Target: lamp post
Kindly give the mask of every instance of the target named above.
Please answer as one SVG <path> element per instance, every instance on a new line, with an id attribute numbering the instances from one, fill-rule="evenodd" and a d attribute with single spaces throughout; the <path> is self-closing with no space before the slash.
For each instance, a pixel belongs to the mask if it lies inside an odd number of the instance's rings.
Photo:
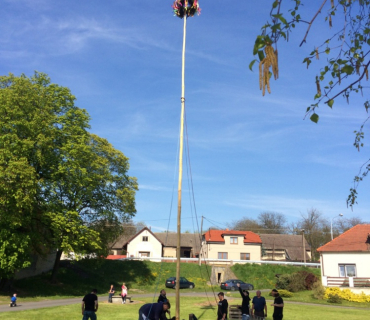
<path id="1" fill-rule="evenodd" d="M 339 215 L 332 218 L 331 219 L 331 240 L 333 240 L 333 225 L 332 227 L 333 223 L 333 220 L 339 217 L 343 217 L 343 215 L 341 212 Z"/>

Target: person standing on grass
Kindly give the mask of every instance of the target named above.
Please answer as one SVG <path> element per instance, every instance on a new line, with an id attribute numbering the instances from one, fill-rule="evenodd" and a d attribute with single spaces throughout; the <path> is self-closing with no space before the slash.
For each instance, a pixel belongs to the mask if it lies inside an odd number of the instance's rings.
<path id="1" fill-rule="evenodd" d="M 114 287 L 114 285 L 112 284 L 109 291 L 108 292 L 109 294 L 108 303 L 112 303 L 112 298 L 115 292 Z"/>
<path id="2" fill-rule="evenodd" d="M 248 320 L 249 318 L 249 305 L 250 301 L 249 292 L 246 290 L 242 290 L 241 286 L 240 288 L 240 283 L 237 283 L 237 285 L 239 289 L 240 294 L 242 298 L 242 306 L 241 310 L 242 314 L 242 320 Z"/>
<path id="3" fill-rule="evenodd" d="M 272 295 L 273 295 L 275 299 L 273 304 L 270 305 L 274 307 L 273 319 L 276 320 L 282 320 L 283 318 L 283 310 L 284 304 L 283 300 L 280 296 L 278 292 L 278 290 L 274 289 L 272 291 Z"/>
<path id="4" fill-rule="evenodd" d="M 254 315 L 258 317 L 267 317 L 267 307 L 265 298 L 261 296 L 261 291 L 259 290 L 257 291 L 256 292 L 256 296 L 253 298 L 252 303 L 252 308 L 251 313 L 252 317 Z"/>
<path id="5" fill-rule="evenodd" d="M 219 299 L 218 306 L 217 320 L 225 320 L 227 319 L 228 307 L 228 303 L 226 299 L 224 297 L 224 293 L 219 291 L 218 296 Z"/>
<path id="6" fill-rule="evenodd" d="M 128 291 L 126 285 L 125 287 L 125 283 L 124 282 L 121 288 L 122 290 L 121 292 L 122 304 L 125 304 L 126 302 L 126 298 Z"/>
<path id="7" fill-rule="evenodd" d="M 160 292 L 160 294 L 158 298 L 157 302 L 164 302 L 162 303 L 167 302 L 169 305 L 169 309 L 170 307 L 170 303 L 166 296 L 166 292 L 163 288 Z M 167 311 L 167 312 L 171 318 L 170 309 L 167 310 Z"/>
<path id="8" fill-rule="evenodd" d="M 82 301 L 82 313 L 83 317 L 82 320 L 89 320 L 87 319 L 96 320 L 97 318 L 96 313 L 98 309 L 98 304 L 97 289 L 93 289 L 90 294 L 85 295 Z"/>

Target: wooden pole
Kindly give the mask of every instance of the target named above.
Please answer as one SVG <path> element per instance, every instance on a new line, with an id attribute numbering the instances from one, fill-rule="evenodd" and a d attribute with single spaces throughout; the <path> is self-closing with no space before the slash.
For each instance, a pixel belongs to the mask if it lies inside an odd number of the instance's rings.
<path id="1" fill-rule="evenodd" d="M 201 262 L 202 246 L 202 234 L 203 220 L 203 216 L 200 218 L 202 218 L 201 223 L 200 238 L 200 244 L 199 259 L 199 266 L 201 266 Z"/>
<path id="2" fill-rule="evenodd" d="M 176 280 L 176 320 L 180 320 L 180 265 L 181 237 L 181 203 L 182 181 L 182 173 L 183 151 L 183 139 L 184 123 L 185 101 L 185 55 L 186 33 L 186 24 L 187 18 L 185 13 L 184 18 L 183 38 L 182 61 L 182 82 L 181 105 L 180 135 L 179 160 L 179 168 L 178 191 L 178 204 L 177 227 L 177 257 Z"/>
<path id="3" fill-rule="evenodd" d="M 305 231 L 303 228 L 302 233 L 302 238 L 303 250 L 303 254 L 304 264 L 306 264 L 306 255 L 305 242 L 304 231 Z"/>

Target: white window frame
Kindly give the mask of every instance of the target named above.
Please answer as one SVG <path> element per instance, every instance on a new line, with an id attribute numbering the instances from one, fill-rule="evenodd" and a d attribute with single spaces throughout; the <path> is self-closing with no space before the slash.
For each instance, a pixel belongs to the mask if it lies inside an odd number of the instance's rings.
<path id="1" fill-rule="evenodd" d="M 356 264 L 345 264 L 341 263 L 343 264 L 338 264 L 338 267 L 339 277 L 356 277 L 357 273 Z M 348 275 L 348 271 L 347 268 L 349 267 L 353 267 L 354 269 L 354 275 Z"/>

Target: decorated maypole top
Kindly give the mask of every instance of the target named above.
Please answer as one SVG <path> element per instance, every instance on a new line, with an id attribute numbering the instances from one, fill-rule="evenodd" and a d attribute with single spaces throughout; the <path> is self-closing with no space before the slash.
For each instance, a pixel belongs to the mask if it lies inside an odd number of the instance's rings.
<path id="1" fill-rule="evenodd" d="M 184 16 L 188 17 L 192 17 L 196 14 L 200 15 L 201 11 L 201 9 L 199 6 L 199 1 L 197 0 L 175 0 L 172 6 L 175 16 L 176 16 L 182 19 Z"/>

